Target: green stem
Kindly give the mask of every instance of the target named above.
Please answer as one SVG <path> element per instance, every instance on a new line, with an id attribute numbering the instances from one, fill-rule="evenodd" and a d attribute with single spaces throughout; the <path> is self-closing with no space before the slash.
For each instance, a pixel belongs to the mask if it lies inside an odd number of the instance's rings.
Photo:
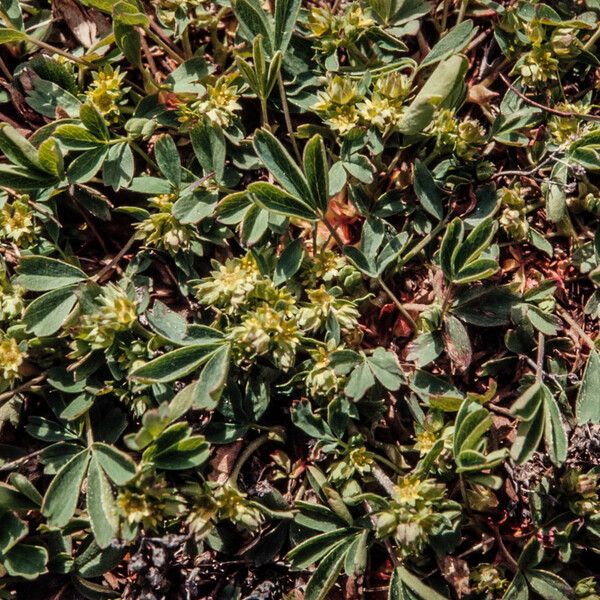
<path id="1" fill-rule="evenodd" d="M 592 46 L 596 43 L 600 37 L 600 28 L 598 28 L 589 40 L 584 44 L 583 49 L 585 51 L 589 51 Z"/>
<path id="2" fill-rule="evenodd" d="M 418 243 L 398 262 L 398 268 L 402 267 L 410 261 L 415 256 L 428 245 L 447 223 L 450 219 L 452 213 L 450 213 L 441 221 Z"/>
<path id="3" fill-rule="evenodd" d="M 277 77 L 278 83 L 278 87 L 282 105 L 284 116 L 284 118 L 288 132 L 294 151 L 296 157 L 299 164 L 302 164 L 302 157 L 296 141 L 291 120 L 289 108 L 286 95 L 284 82 L 280 70 Z"/>
<path id="4" fill-rule="evenodd" d="M 254 452 L 271 439 L 269 434 L 263 434 L 246 446 L 239 456 L 226 483 L 237 489 L 237 482 L 240 472 L 244 465 Z"/>
<path id="5" fill-rule="evenodd" d="M 145 32 L 154 42 L 157 45 L 174 60 L 178 63 L 183 63 L 184 59 L 161 39 L 161 38 L 149 29 L 146 29 Z"/>
<path id="6" fill-rule="evenodd" d="M 417 326 L 414 320 L 397 297 L 392 291 L 385 283 L 381 277 L 377 277 L 376 280 L 379 284 L 396 306 L 406 322 L 408 323 L 413 333 L 417 331 Z"/>
<path id="7" fill-rule="evenodd" d="M 154 169 L 159 170 L 155 162 L 151 159 L 147 153 L 143 150 L 133 141 L 129 140 L 129 144 L 134 151 L 146 161 L 146 163 Z"/>
<path id="8" fill-rule="evenodd" d="M 47 376 L 45 372 L 30 380 L 11 390 L 9 390 L 0 394 L 0 405 L 6 401 L 10 399 L 17 394 L 30 389 L 44 382 Z"/>
<path id="9" fill-rule="evenodd" d="M 85 60 L 60 49 L 49 44 L 32 36 L 27 35 L 25 39 L 30 43 L 54 53 L 64 57 L 71 61 L 84 66 L 89 67 L 91 66 L 89 62 Z"/>
<path id="10" fill-rule="evenodd" d="M 441 24 L 441 33 L 445 32 L 447 25 L 447 21 L 449 9 L 450 0 L 444 0 L 442 17 Z"/>
<path id="11" fill-rule="evenodd" d="M 264 127 L 269 130 L 271 129 L 268 117 L 267 106 L 267 102 L 265 98 L 260 97 L 261 114 L 263 127 Z"/>
<path id="12" fill-rule="evenodd" d="M 461 23 L 463 21 L 466 14 L 467 9 L 469 1 L 470 0 L 462 0 L 457 20 L 457 25 Z"/>
<path id="13" fill-rule="evenodd" d="M 86 435 L 86 439 L 88 446 L 92 445 L 94 441 L 93 436 L 93 432 L 91 424 L 90 414 L 89 411 L 85 414 L 85 423 Z"/>
<path id="14" fill-rule="evenodd" d="M 185 28 L 185 29 L 182 35 L 182 42 L 185 58 L 189 59 L 193 57 L 193 52 L 190 41 L 189 34 L 189 26 Z"/>

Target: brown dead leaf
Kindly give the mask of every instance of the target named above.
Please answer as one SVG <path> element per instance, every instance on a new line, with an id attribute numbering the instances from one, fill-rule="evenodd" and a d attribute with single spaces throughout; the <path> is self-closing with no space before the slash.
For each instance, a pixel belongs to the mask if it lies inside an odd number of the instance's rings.
<path id="1" fill-rule="evenodd" d="M 89 48 L 96 42 L 98 31 L 97 24 L 91 19 L 87 10 L 73 0 L 53 0 L 53 7 L 55 16 L 64 20 L 70 30 L 79 42 L 85 48 Z"/>
<path id="2" fill-rule="evenodd" d="M 467 562 L 462 559 L 450 556 L 445 556 L 438 561 L 438 563 L 442 574 L 446 580 L 454 589 L 459 598 L 470 593 L 469 580 L 470 571 Z"/>
<path id="3" fill-rule="evenodd" d="M 212 469 L 208 476 L 208 480 L 222 484 L 226 482 L 233 468 L 236 459 L 244 443 L 241 439 L 233 443 L 222 446 L 218 446 L 215 451 L 214 456 L 210 462 L 210 465 Z"/>
<path id="4" fill-rule="evenodd" d="M 480 105 L 487 105 L 492 100 L 499 95 L 498 93 L 490 90 L 485 86 L 481 84 L 476 84 L 469 87 L 467 95 L 467 102 L 468 102 Z"/>

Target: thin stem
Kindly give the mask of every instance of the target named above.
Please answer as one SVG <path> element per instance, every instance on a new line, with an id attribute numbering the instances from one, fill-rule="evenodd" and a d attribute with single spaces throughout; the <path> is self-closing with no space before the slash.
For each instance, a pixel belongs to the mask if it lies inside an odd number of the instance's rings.
<path id="1" fill-rule="evenodd" d="M 177 53 L 158 36 L 152 31 L 146 28 L 145 32 L 155 43 L 157 45 L 174 60 L 179 63 L 183 63 L 184 58 Z"/>
<path id="2" fill-rule="evenodd" d="M 264 127 L 269 130 L 271 129 L 268 117 L 267 107 L 267 103 L 266 99 L 262 97 L 258 99 L 260 100 L 261 112 L 262 123 L 263 127 Z"/>
<path id="3" fill-rule="evenodd" d="M 302 164 L 302 157 L 295 138 L 286 94 L 284 82 L 280 70 L 277 76 L 279 93 L 280 95 L 285 121 L 288 132 L 294 151 L 296 157 L 299 164 Z"/>
<path id="4" fill-rule="evenodd" d="M 193 57 L 193 52 L 190 41 L 189 34 L 189 26 L 185 28 L 182 34 L 182 42 L 185 58 L 189 59 Z"/>
<path id="5" fill-rule="evenodd" d="M 129 144 L 131 147 L 138 155 L 144 159 L 146 163 L 154 169 L 159 170 L 157 165 L 144 150 L 143 150 L 135 143 L 129 140 Z"/>
<path id="6" fill-rule="evenodd" d="M 450 213 L 441 221 L 418 243 L 398 262 L 398 267 L 401 267 L 408 263 L 411 259 L 427 246 L 448 222 L 450 220 L 452 213 Z"/>
<path id="7" fill-rule="evenodd" d="M 71 61 L 86 67 L 90 67 L 91 66 L 89 62 L 85 60 L 60 49 L 49 44 L 32 36 L 27 35 L 25 39 L 29 42 L 39 47 L 60 55 L 66 58 Z"/>
<path id="8" fill-rule="evenodd" d="M 240 472 L 244 465 L 254 452 L 271 439 L 270 434 L 263 434 L 254 440 L 242 451 L 237 460 L 226 483 L 231 485 L 237 489 L 237 482 Z"/>
<path id="9" fill-rule="evenodd" d="M 538 332 L 538 343 L 536 363 L 536 379 L 541 383 L 543 379 L 543 364 L 545 344 L 545 338 L 543 332 Z"/>
<path id="10" fill-rule="evenodd" d="M 557 311 L 562 318 L 575 330 L 583 341 L 588 345 L 591 350 L 596 350 L 596 343 L 574 319 L 570 315 L 561 305 L 557 305 Z"/>
<path id="11" fill-rule="evenodd" d="M 0 405 L 5 401 L 10 399 L 17 394 L 26 391 L 39 384 L 45 381 L 47 376 L 45 372 L 38 376 L 28 381 L 13 389 L 0 394 Z"/>
<path id="12" fill-rule="evenodd" d="M 578 118 L 585 120 L 600 121 L 600 115 L 585 114 L 581 114 L 569 111 L 562 111 L 539 103 L 529 98 L 519 90 L 513 86 L 513 85 L 504 74 L 500 73 L 499 76 L 510 89 L 518 96 L 526 102 L 535 107 L 546 112 L 563 117 L 572 118 Z"/>
<path id="13" fill-rule="evenodd" d="M 584 44 L 583 49 L 585 51 L 589 51 L 592 46 L 596 43 L 600 37 L 600 28 L 598 28 L 589 40 Z"/>
<path id="14" fill-rule="evenodd" d="M 109 263 L 98 272 L 94 277 L 95 281 L 100 281 L 101 278 L 112 270 L 131 247 L 137 238 L 135 234 L 130 237 L 130 238 L 119 252 L 119 253 L 114 256 Z"/>
<path id="15" fill-rule="evenodd" d="M 417 326 L 414 320 L 397 297 L 392 291 L 385 283 L 381 277 L 377 277 L 377 281 L 382 288 L 390 298 L 396 306 L 406 322 L 408 323 L 413 333 L 417 330 Z"/>
<path id="16" fill-rule="evenodd" d="M 469 1 L 467 0 L 462 0 L 460 7 L 459 12 L 457 19 L 457 25 L 461 23 L 463 21 L 466 14 L 467 9 Z"/>
<path id="17" fill-rule="evenodd" d="M 31 459 L 37 456 L 46 449 L 44 448 L 35 451 L 25 456 L 19 458 L 7 463 L 0 465 L 0 472 L 9 471 L 17 468 Z"/>
<path id="18" fill-rule="evenodd" d="M 372 473 L 374 477 L 379 484 L 389 495 L 393 497 L 396 493 L 396 489 L 394 483 L 384 471 L 378 465 L 374 464 L 372 466 Z"/>
<path id="19" fill-rule="evenodd" d="M 448 14 L 449 10 L 450 0 L 444 0 L 442 17 L 441 24 L 441 32 L 445 32 L 447 25 Z"/>

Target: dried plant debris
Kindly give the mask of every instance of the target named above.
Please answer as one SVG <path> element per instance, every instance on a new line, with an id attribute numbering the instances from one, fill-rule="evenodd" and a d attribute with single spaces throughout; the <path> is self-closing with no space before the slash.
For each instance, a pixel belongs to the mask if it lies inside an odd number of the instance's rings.
<path id="1" fill-rule="evenodd" d="M 600 310 L 600 2 L 596 0 L 310 0 L 0 0 L 0 599 L 371 600 L 600 600 L 600 344 L 596 343 Z"/>

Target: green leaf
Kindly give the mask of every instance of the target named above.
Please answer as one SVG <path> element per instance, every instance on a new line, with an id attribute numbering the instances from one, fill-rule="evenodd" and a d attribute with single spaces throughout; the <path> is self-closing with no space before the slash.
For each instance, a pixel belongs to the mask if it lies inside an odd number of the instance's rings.
<path id="1" fill-rule="evenodd" d="M 582 425 L 589 422 L 596 424 L 600 423 L 600 399 L 598 395 L 600 390 L 600 357 L 596 351 L 592 349 L 588 358 L 580 387 L 578 391 L 576 403 L 576 415 L 578 424 Z"/>
<path id="2" fill-rule="evenodd" d="M 314 206 L 308 183 L 297 165 L 283 146 L 271 133 L 263 129 L 256 131 L 254 138 L 254 147 L 257 154 L 263 164 L 273 175 L 278 182 L 292 195 L 302 202 Z"/>
<path id="3" fill-rule="evenodd" d="M 33 191 L 38 192 L 43 189 L 53 186 L 55 182 L 53 178 L 49 180 L 48 174 L 44 174 L 40 171 L 36 171 L 22 167 L 13 166 L 13 165 L 0 164 L 0 186 L 8 187 L 19 191 L 28 192 Z"/>
<path id="4" fill-rule="evenodd" d="M 200 124 L 193 128 L 190 133 L 190 137 L 195 154 L 202 168 L 205 176 L 214 171 L 217 181 L 222 181 L 225 165 L 226 151 L 224 135 L 220 127 L 213 125 L 207 120 L 203 120 Z"/>
<path id="5" fill-rule="evenodd" d="M 43 501 L 42 512 L 47 518 L 50 524 L 59 527 L 64 527 L 74 515 L 79 497 L 81 485 L 87 469 L 90 456 L 88 450 L 83 450 L 70 459 L 58 472 L 50 484 Z"/>
<path id="6" fill-rule="evenodd" d="M 17 42 L 24 41 L 27 37 L 25 33 L 16 29 L 0 28 L 0 44 L 5 44 Z"/>
<path id="7" fill-rule="evenodd" d="M 203 436 L 193 436 L 177 441 L 171 445 L 160 449 L 152 454 L 152 463 L 156 468 L 166 470 L 182 470 L 199 467 L 207 461 L 210 455 L 210 447 Z"/>
<path id="8" fill-rule="evenodd" d="M 98 463 L 114 483 L 120 486 L 125 484 L 131 480 L 136 474 L 136 465 L 129 455 L 110 445 L 100 442 L 95 442 L 92 446 L 94 456 Z"/>
<path id="9" fill-rule="evenodd" d="M 402 120 L 399 126 L 399 130 L 406 135 L 421 135 L 432 120 L 437 106 L 446 106 L 449 100 L 455 101 L 454 96 L 457 96 L 457 89 L 461 91 L 465 88 L 464 79 L 468 66 L 467 60 L 463 56 L 455 55 L 440 62 L 411 103 L 404 112 Z"/>
<path id="10" fill-rule="evenodd" d="M 475 227 L 461 244 L 453 259 L 453 268 L 459 275 L 463 268 L 474 263 L 489 246 L 496 230 L 495 223 L 492 219 L 485 219 Z"/>
<path id="11" fill-rule="evenodd" d="M 97 543 L 100 548 L 104 548 L 110 545 L 111 540 L 116 537 L 118 525 L 114 500 L 111 488 L 106 476 L 98 463 L 97 456 L 93 454 L 89 466 L 87 484 L 87 507 L 90 518 L 91 528 Z"/>
<path id="12" fill-rule="evenodd" d="M 64 174 L 64 160 L 59 146 L 55 139 L 51 138 L 48 138 L 40 144 L 38 151 L 38 157 L 40 165 L 44 170 L 55 178 L 62 178 Z"/>
<path id="13" fill-rule="evenodd" d="M 267 53 L 272 55 L 273 49 L 273 26 L 270 18 L 263 9 L 259 0 L 233 0 L 232 3 L 238 22 L 239 28 L 246 41 L 250 42 L 258 35 L 262 35 Z"/>
<path id="14" fill-rule="evenodd" d="M 443 217 L 442 195 L 429 170 L 420 160 L 416 159 L 414 169 L 414 186 L 415 192 L 424 209 L 430 214 L 440 221 Z"/>
<path id="15" fill-rule="evenodd" d="M 128 25 L 116 19 L 113 23 L 113 31 L 116 45 L 130 63 L 137 67 L 141 67 L 141 41 L 140 34 L 134 26 Z"/>
<path id="16" fill-rule="evenodd" d="M 123 142 L 117 144 L 111 145 L 106 158 L 103 164 L 103 180 L 105 185 L 110 186 L 116 191 L 122 188 L 126 188 L 133 178 L 135 166 L 133 154 L 131 148 L 127 142 Z"/>
<path id="17" fill-rule="evenodd" d="M 419 597 L 423 600 L 448 600 L 446 597 L 440 594 L 423 582 L 422 578 L 416 576 L 403 566 L 395 567 L 394 573 L 390 582 L 390 598 L 400 598 L 404 599 L 404 595 L 392 596 L 392 586 L 397 589 L 399 588 L 399 584 L 402 583 L 406 585 L 408 589 L 415 593 Z"/>
<path id="18" fill-rule="evenodd" d="M 550 390 L 544 385 L 544 429 L 545 447 L 552 462 L 557 466 L 562 465 L 567 458 L 568 439 L 561 419 L 559 407 Z"/>
<path id="19" fill-rule="evenodd" d="M 528 460 L 539 445 L 541 439 L 544 432 L 544 410 L 541 406 L 531 420 L 520 422 L 517 432 L 516 438 L 511 448 L 511 455 L 517 463 L 522 464 Z"/>
<path id="20" fill-rule="evenodd" d="M 49 559 L 47 550 L 40 546 L 24 544 L 19 544 L 4 556 L 2 558 L 2 563 L 8 574 L 13 577 L 20 577 L 27 580 L 33 580 L 47 572 L 47 564 Z"/>
<path id="21" fill-rule="evenodd" d="M 477 28 L 474 28 L 472 20 L 467 20 L 452 28 L 446 35 L 440 39 L 426 56 L 420 64 L 419 69 L 436 63 L 462 51 L 469 43 L 477 33 Z"/>
<path id="22" fill-rule="evenodd" d="M 11 162 L 26 169 L 30 169 L 39 175 L 45 171 L 39 160 L 37 149 L 13 127 L 7 124 L 0 124 L 0 149 Z"/>
<path id="23" fill-rule="evenodd" d="M 329 187 L 327 157 L 325 147 L 321 136 L 317 134 L 305 145 L 303 161 L 307 180 L 311 193 L 312 200 L 311 205 L 317 206 L 324 214 L 327 210 L 329 197 L 328 192 Z"/>
<path id="24" fill-rule="evenodd" d="M 275 0 L 274 31 L 274 50 L 278 50 L 285 54 L 293 32 L 294 26 L 298 17 L 301 4 L 301 0 Z"/>
<path id="25" fill-rule="evenodd" d="M 463 223 L 458 217 L 451 221 L 447 227 L 441 243 L 439 254 L 440 265 L 444 274 L 448 280 L 452 281 L 455 273 L 454 264 L 454 255 L 458 252 L 464 236 L 464 227 Z"/>
<path id="26" fill-rule="evenodd" d="M 544 397 L 541 381 L 535 381 L 513 404 L 510 409 L 512 414 L 524 421 L 529 421 L 534 418 L 542 404 Z"/>
<path id="27" fill-rule="evenodd" d="M 181 181 L 181 167 L 179 153 L 176 145 L 172 137 L 167 134 L 162 134 L 155 143 L 154 150 L 156 161 L 161 172 L 176 188 L 179 188 Z"/>
<path id="28" fill-rule="evenodd" d="M 285 192 L 279 188 L 271 184 L 263 182 L 256 182 L 249 185 L 247 189 L 253 195 L 258 203 L 269 211 L 289 217 L 294 217 L 310 221 L 315 221 L 317 217 L 314 209 L 303 201 Z"/>
<path id="29" fill-rule="evenodd" d="M 109 147 L 104 146 L 98 146 L 83 153 L 71 162 L 67 170 L 67 174 L 68 180 L 72 183 L 83 183 L 88 181 L 95 176 L 103 165 L 109 153 Z"/>
<path id="30" fill-rule="evenodd" d="M 308 583 L 304 595 L 304 600 L 325 600 L 328 596 L 329 592 L 335 583 L 339 575 L 344 562 L 345 554 L 349 545 L 349 541 L 345 540 L 332 549 L 319 563 Z"/>
<path id="31" fill-rule="evenodd" d="M 71 312 L 77 301 L 76 288 L 69 286 L 50 291 L 35 299 L 27 308 L 24 314 L 23 319 L 27 327 L 27 330 L 32 332 L 39 337 L 50 336 L 57 332 L 63 324 Z"/>
<path id="32" fill-rule="evenodd" d="M 0 515 L 0 557 L 10 551 L 18 542 L 26 537 L 29 530 L 27 524 L 11 512 L 7 511 Z"/>
<path id="33" fill-rule="evenodd" d="M 530 586 L 539 596 L 545 600 L 571 600 L 574 594 L 573 590 L 566 581 L 554 573 L 548 571 L 537 569 L 525 570 L 525 576 Z"/>
<path id="34" fill-rule="evenodd" d="M 216 348 L 218 344 L 207 344 L 205 345 L 190 345 L 167 353 L 157 358 L 134 370 L 130 376 L 133 379 L 138 379 L 147 382 L 167 383 L 186 376 L 194 371 L 205 362 Z"/>
<path id="35" fill-rule="evenodd" d="M 273 282 L 275 286 L 279 286 L 292 278 L 300 268 L 305 254 L 303 243 L 299 238 L 288 244 L 278 259 L 273 277 Z"/>
<path id="36" fill-rule="evenodd" d="M 404 377 L 396 354 L 392 351 L 386 350 L 382 347 L 377 347 L 371 355 L 368 360 L 370 368 L 378 381 L 387 389 L 391 391 L 395 391 L 399 389 L 401 385 L 404 381 Z"/>
<path id="37" fill-rule="evenodd" d="M 22 257 L 18 270 L 17 283 L 29 291 L 45 291 L 54 290 L 81 282 L 87 279 L 87 275 L 79 268 L 56 259 L 40 256 Z"/>
<path id="38" fill-rule="evenodd" d="M 195 386 L 193 405 L 197 408 L 201 408 L 205 410 L 213 410 L 217 405 L 223 392 L 229 371 L 230 366 L 231 344 L 224 344 L 213 353 L 206 363 Z"/>
<path id="39" fill-rule="evenodd" d="M 352 371 L 344 389 L 345 394 L 356 401 L 360 400 L 369 389 L 375 385 L 375 378 L 365 359 Z"/>
<path id="40" fill-rule="evenodd" d="M 330 551 L 338 546 L 340 542 L 348 538 L 352 531 L 350 528 L 342 528 L 329 531 L 311 537 L 296 546 L 287 554 L 286 559 L 292 562 L 293 568 L 299 570 L 305 569 L 311 565 L 316 563 Z M 304 511 L 302 509 L 296 518 L 301 524 L 305 521 L 302 519 Z M 319 504 L 314 507 L 323 508 Z M 331 514 L 327 508 L 328 515 Z M 321 520 L 321 515 L 318 520 Z"/>
<path id="41" fill-rule="evenodd" d="M 103 141 L 110 141 L 110 133 L 103 117 L 91 102 L 88 102 L 80 106 L 79 115 L 81 122 L 94 138 Z"/>
<path id="42" fill-rule="evenodd" d="M 498 263 L 494 259 L 480 258 L 466 265 L 454 276 L 453 281 L 456 284 L 464 284 L 485 279 L 492 276 L 498 271 L 499 267 Z"/>

